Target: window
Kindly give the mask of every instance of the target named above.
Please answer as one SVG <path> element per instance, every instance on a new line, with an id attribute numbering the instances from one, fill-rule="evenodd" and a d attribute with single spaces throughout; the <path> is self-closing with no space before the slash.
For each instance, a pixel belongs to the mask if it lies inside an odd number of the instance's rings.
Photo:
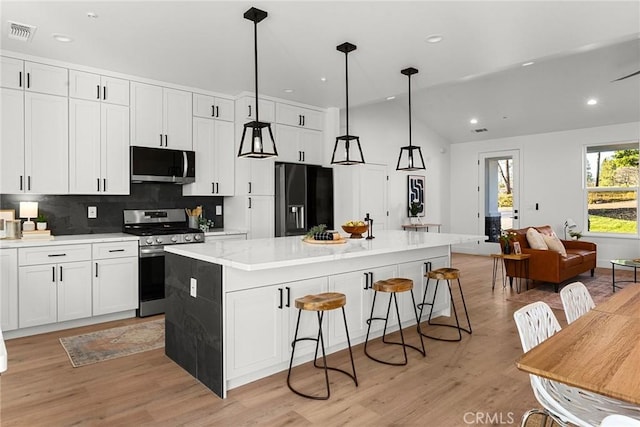
<path id="1" fill-rule="evenodd" d="M 588 146 L 586 150 L 585 172 L 587 209 L 587 231 L 595 233 L 602 233 L 626 235 L 638 235 L 638 195 L 639 169 L 638 165 L 639 155 L 639 146 L 636 142 L 593 146 Z"/>

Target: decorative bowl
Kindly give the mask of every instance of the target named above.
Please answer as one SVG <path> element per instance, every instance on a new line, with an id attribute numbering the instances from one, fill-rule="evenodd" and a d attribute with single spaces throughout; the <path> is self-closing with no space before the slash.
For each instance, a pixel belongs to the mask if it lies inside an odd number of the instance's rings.
<path id="1" fill-rule="evenodd" d="M 350 234 L 350 238 L 354 239 L 358 239 L 363 237 L 362 234 L 367 232 L 368 228 L 367 224 L 363 225 L 359 225 L 351 226 L 343 225 L 341 226 L 342 228 L 345 232 Z"/>

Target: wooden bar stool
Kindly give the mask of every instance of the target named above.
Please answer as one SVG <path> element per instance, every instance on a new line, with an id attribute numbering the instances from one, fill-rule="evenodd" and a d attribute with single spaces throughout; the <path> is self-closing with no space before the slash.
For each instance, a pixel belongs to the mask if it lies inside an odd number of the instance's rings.
<path id="1" fill-rule="evenodd" d="M 458 269 L 452 268 L 440 268 L 426 273 L 427 281 L 423 296 L 422 303 L 418 305 L 419 311 L 419 325 L 421 320 L 424 306 L 431 305 L 429 316 L 427 321 L 429 325 L 436 326 L 443 326 L 457 329 L 458 333 L 458 338 L 447 338 L 435 337 L 422 332 L 419 326 L 418 331 L 422 336 L 433 339 L 443 341 L 461 341 L 462 337 L 461 330 L 471 334 L 472 332 L 469 317 L 460 281 L 460 273 Z M 448 285 L 452 309 L 455 316 L 456 325 L 449 324 L 437 323 L 431 321 L 434 306 L 440 280 L 446 280 Z M 457 280 L 467 322 L 468 328 L 460 326 L 459 320 L 453 297 L 451 283 L 452 280 Z M 427 294 L 431 278 L 436 280 L 434 293 L 431 302 L 426 302 Z"/>
<path id="2" fill-rule="evenodd" d="M 402 324 L 397 299 L 397 293 L 406 292 L 410 292 L 414 309 L 414 314 L 418 322 L 415 300 L 413 293 L 413 280 L 404 278 L 389 278 L 391 279 L 377 281 L 373 284 L 374 294 L 370 317 L 367 321 L 368 327 L 365 343 L 364 352 L 372 360 L 389 365 L 400 366 L 406 365 L 408 360 L 407 355 L 406 348 L 409 347 L 417 351 L 425 357 L 426 353 L 423 340 L 420 333 L 421 349 L 406 343 L 405 342 L 402 328 Z M 367 349 L 372 320 L 385 320 L 382 338 L 383 343 L 388 344 L 401 345 L 403 348 L 404 361 L 399 363 L 386 361 L 377 358 L 369 354 Z M 386 341 L 386 332 L 391 306 L 392 299 L 394 301 L 401 340 L 401 342 L 396 342 Z M 374 317 L 376 299 L 378 292 L 390 293 L 386 317 Z"/>
<path id="3" fill-rule="evenodd" d="M 319 400 L 327 400 L 330 396 L 330 390 L 328 374 L 328 370 L 341 372 L 353 379 L 356 386 L 358 385 L 353 356 L 352 352 L 344 307 L 346 303 L 346 296 L 341 293 L 330 292 L 313 295 L 308 295 L 295 300 L 295 305 L 298 310 L 298 314 L 294 339 L 292 342 L 292 350 L 289 368 L 287 378 L 287 385 L 293 392 L 303 397 Z M 301 341 L 316 341 L 316 346 L 313 364 L 317 368 L 324 368 L 326 387 L 326 396 L 315 396 L 303 393 L 293 388 L 290 382 L 291 373 L 294 357 L 296 344 Z M 346 335 L 348 344 L 353 374 L 341 369 L 327 366 L 324 342 L 322 331 L 322 323 L 325 311 L 333 310 L 341 307 L 343 316 Z M 318 334 L 317 338 L 309 337 L 298 338 L 298 333 L 301 314 L 303 310 L 308 311 L 316 311 L 318 320 Z M 323 366 L 317 365 L 318 351 L 319 346 L 322 351 Z"/>

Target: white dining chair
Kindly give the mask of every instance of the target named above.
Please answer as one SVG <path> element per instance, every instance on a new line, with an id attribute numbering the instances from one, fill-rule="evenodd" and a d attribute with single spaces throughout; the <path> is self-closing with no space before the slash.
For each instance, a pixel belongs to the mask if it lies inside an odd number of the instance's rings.
<path id="1" fill-rule="evenodd" d="M 6 371 L 8 366 L 8 357 L 6 348 L 3 337 L 2 331 L 0 328 L 0 374 Z"/>
<path id="2" fill-rule="evenodd" d="M 566 318 L 569 324 L 587 312 L 595 308 L 595 304 L 586 286 L 581 282 L 574 282 L 562 288 L 560 294 Z"/>
<path id="3" fill-rule="evenodd" d="M 607 415 L 620 414 L 640 420 L 640 407 L 584 390 L 569 386 L 565 384 L 530 374 L 530 380 L 535 397 L 544 408 L 543 413 L 562 426 L 568 423 L 582 427 L 598 427 Z M 514 312 L 514 318 L 520 337 L 522 348 L 527 352 L 562 329 L 549 306 L 543 302 L 534 302 Z M 533 410 L 524 414 L 521 426 L 524 426 L 529 415 L 540 411 Z"/>
<path id="4" fill-rule="evenodd" d="M 640 427 L 640 421 L 621 415 L 610 415 L 605 417 L 599 427 Z"/>

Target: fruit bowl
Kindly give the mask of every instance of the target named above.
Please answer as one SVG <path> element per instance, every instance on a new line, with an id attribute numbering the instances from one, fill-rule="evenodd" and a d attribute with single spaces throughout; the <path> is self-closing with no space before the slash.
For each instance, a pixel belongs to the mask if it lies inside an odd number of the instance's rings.
<path id="1" fill-rule="evenodd" d="M 350 238 L 354 239 L 358 239 L 363 237 L 362 234 L 367 232 L 368 228 L 367 224 L 363 225 L 352 225 L 354 226 L 343 225 L 341 226 L 342 228 L 345 232 L 350 234 Z"/>

